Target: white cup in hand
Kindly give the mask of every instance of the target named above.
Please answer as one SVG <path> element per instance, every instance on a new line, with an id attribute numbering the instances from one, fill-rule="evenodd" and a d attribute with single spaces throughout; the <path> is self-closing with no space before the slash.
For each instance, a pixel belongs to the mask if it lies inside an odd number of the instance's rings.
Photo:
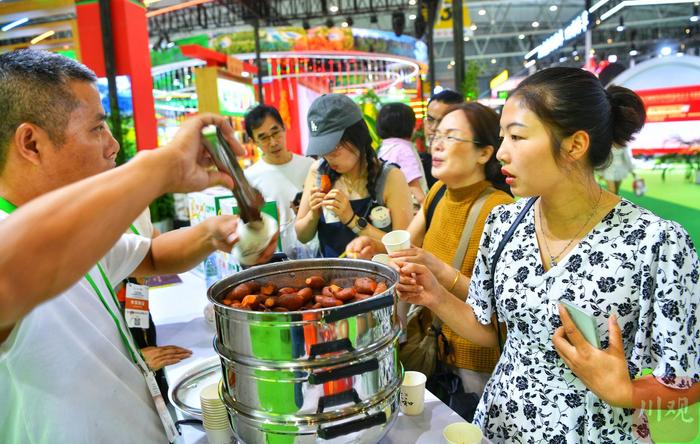
<path id="1" fill-rule="evenodd" d="M 410 248 L 410 233 L 405 230 L 395 230 L 385 234 L 382 238 L 382 242 L 386 249 L 387 253 L 392 253 L 398 251 L 404 250 Z"/>
<path id="2" fill-rule="evenodd" d="M 427 378 L 423 373 L 414 371 L 406 371 L 404 374 L 404 378 L 400 390 L 400 411 L 406 415 L 418 415 L 422 414 L 424 407 L 424 396 L 426 380 Z"/>

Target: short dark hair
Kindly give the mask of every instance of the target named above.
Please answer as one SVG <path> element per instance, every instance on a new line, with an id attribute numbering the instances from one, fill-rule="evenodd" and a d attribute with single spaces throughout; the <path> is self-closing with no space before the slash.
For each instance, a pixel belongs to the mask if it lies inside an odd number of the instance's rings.
<path id="1" fill-rule="evenodd" d="M 591 73 L 580 68 L 566 67 L 555 67 L 542 70 L 523 80 L 507 100 L 520 100 L 523 106 L 534 113 L 543 123 L 549 133 L 555 161 L 559 161 L 561 157 L 560 149 L 562 140 L 581 130 L 589 134 L 590 142 L 588 160 L 591 167 L 595 169 L 605 165 L 609 160 L 613 143 L 620 146 L 626 145 L 643 126 L 646 116 L 644 105 L 640 97 L 630 89 L 614 85 L 604 88 L 600 80 Z"/>
<path id="2" fill-rule="evenodd" d="M 389 103 L 382 106 L 377 118 L 377 133 L 381 139 L 394 138 L 399 138 L 406 139 L 412 136 L 416 121 L 415 114 L 412 108 L 405 103 Z"/>
<path id="3" fill-rule="evenodd" d="M 434 101 L 452 105 L 458 104 L 465 103 L 465 97 L 459 93 L 453 90 L 447 89 L 443 89 L 442 91 L 432 96 L 431 97 L 428 102 L 428 105 Z"/>
<path id="4" fill-rule="evenodd" d="M 93 71 L 80 63 L 64 56 L 43 50 L 22 49 L 0 54 L 0 129 L 0 172 L 4 169 L 10 139 L 18 127 L 25 122 L 32 123 L 44 129 L 54 144 L 61 145 L 65 141 L 64 133 L 72 111 L 80 105 L 69 86 L 71 81 L 97 82 L 97 78 Z"/>
<path id="5" fill-rule="evenodd" d="M 266 117 L 270 116 L 274 119 L 284 128 L 284 123 L 281 116 L 276 108 L 266 105 L 258 105 L 253 108 L 245 115 L 244 120 L 245 131 L 250 138 L 254 140 L 253 135 L 253 131 L 261 126 Z"/>

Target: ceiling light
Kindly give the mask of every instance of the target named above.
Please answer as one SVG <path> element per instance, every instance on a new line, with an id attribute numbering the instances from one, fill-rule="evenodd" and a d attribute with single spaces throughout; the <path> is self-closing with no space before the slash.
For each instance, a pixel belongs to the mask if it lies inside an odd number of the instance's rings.
<path id="1" fill-rule="evenodd" d="M 478 15 L 482 16 L 486 15 L 486 10 L 482 8 L 478 11 Z"/>
<path id="2" fill-rule="evenodd" d="M 536 64 L 536 60 L 533 59 L 533 60 L 528 61 L 524 63 L 525 68 L 528 68 Z"/>
<path id="3" fill-rule="evenodd" d="M 665 46 L 661 48 L 660 53 L 662 56 L 666 56 L 670 55 L 672 51 L 671 47 L 667 46 Z"/>
<path id="4" fill-rule="evenodd" d="M 470 41 L 470 37 L 469 36 L 465 36 L 463 40 L 465 41 L 463 42 L 468 42 Z"/>
<path id="5" fill-rule="evenodd" d="M 409 16 L 409 20 L 415 20 L 417 18 L 416 14 L 410 14 Z"/>
<path id="6" fill-rule="evenodd" d="M 410 6 L 415 6 L 417 2 L 415 1 L 417 0 L 410 0 L 409 3 Z"/>
<path id="7" fill-rule="evenodd" d="M 339 12 L 338 11 L 339 9 L 337 5 L 332 5 L 329 7 L 329 11 L 333 13 Z"/>
<path id="8" fill-rule="evenodd" d="M 43 33 L 37 36 L 29 42 L 33 45 L 45 39 L 54 35 L 56 31 L 51 30 Z"/>
<path id="9" fill-rule="evenodd" d="M 636 49 L 633 48 L 629 51 L 629 55 L 633 57 L 638 55 L 638 51 Z"/>
<path id="10" fill-rule="evenodd" d="M 523 40 L 525 37 L 525 35 L 523 34 L 519 34 L 518 37 L 518 39 Z"/>
<path id="11" fill-rule="evenodd" d="M 494 58 L 491 59 L 491 64 L 496 64 L 497 62 L 498 61 Z"/>
<path id="12" fill-rule="evenodd" d="M 624 19 L 621 15 L 619 18 L 619 24 L 616 28 L 617 31 L 620 32 L 624 31 L 625 28 L 624 23 Z"/>
<path id="13" fill-rule="evenodd" d="M 608 38 L 607 41 L 608 44 L 612 44 L 613 43 L 613 39 L 612 38 Z"/>
<path id="14" fill-rule="evenodd" d="M 579 61 L 580 59 L 580 58 L 577 54 L 574 58 L 575 61 Z"/>
<path id="15" fill-rule="evenodd" d="M 608 56 L 608 62 L 613 63 L 617 62 L 618 60 L 618 56 L 614 54 L 612 54 Z"/>
<path id="16" fill-rule="evenodd" d="M 470 27 L 470 28 L 472 31 L 476 31 L 478 28 L 476 24 L 472 24 Z"/>
<path id="17" fill-rule="evenodd" d="M 450 61 L 450 65 L 454 66 L 456 64 L 455 60 L 451 60 L 453 61 Z"/>
<path id="18" fill-rule="evenodd" d="M 341 27 L 346 28 L 348 27 L 348 25 L 347 21 L 343 21 L 341 24 Z"/>
<path id="19" fill-rule="evenodd" d="M 24 17 L 24 18 L 19 19 L 12 22 L 6 25 L 1 28 L 0 29 L 5 32 L 19 26 L 28 22 L 29 18 L 28 17 Z"/>
<path id="20" fill-rule="evenodd" d="M 557 11 L 558 10 L 558 6 L 556 5 L 551 5 L 549 8 L 550 11 L 553 12 Z"/>
<path id="21" fill-rule="evenodd" d="M 533 21 L 531 24 L 532 27 L 534 28 L 538 28 L 540 25 L 541 24 L 537 21 Z"/>
<path id="22" fill-rule="evenodd" d="M 563 56 L 559 58 L 559 63 L 562 63 L 568 60 L 568 57 L 564 56 Z"/>
<path id="23" fill-rule="evenodd" d="M 697 22 L 699 17 L 699 7 L 697 1 L 693 6 L 693 12 L 691 18 L 690 16 L 690 21 L 693 22 Z"/>

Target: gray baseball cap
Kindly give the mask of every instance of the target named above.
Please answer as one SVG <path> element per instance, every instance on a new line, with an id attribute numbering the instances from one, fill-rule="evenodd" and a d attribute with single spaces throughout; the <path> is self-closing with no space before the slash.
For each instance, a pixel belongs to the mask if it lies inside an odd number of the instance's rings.
<path id="1" fill-rule="evenodd" d="M 362 114 L 358 105 L 350 98 L 341 94 L 327 94 L 319 97 L 314 101 L 308 111 L 307 119 L 310 136 L 306 154 L 311 155 L 323 156 L 334 150 L 340 141 L 345 130 L 362 119 Z"/>

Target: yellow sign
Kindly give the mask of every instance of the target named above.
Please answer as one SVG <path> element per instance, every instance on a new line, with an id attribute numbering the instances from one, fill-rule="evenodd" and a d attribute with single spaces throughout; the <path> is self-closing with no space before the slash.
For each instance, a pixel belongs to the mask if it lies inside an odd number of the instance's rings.
<path id="1" fill-rule="evenodd" d="M 452 37 L 453 27 L 453 23 L 452 0 L 442 0 L 442 7 L 438 10 L 434 30 L 436 37 Z M 465 32 L 471 35 L 471 32 L 469 28 L 471 25 L 471 21 L 468 7 L 467 9 L 466 1 L 463 1 L 463 25 Z"/>
<path id="2" fill-rule="evenodd" d="M 507 69 L 505 69 L 491 80 L 490 83 L 490 89 L 494 90 L 496 88 L 500 85 L 504 83 L 509 77 L 509 74 Z"/>

